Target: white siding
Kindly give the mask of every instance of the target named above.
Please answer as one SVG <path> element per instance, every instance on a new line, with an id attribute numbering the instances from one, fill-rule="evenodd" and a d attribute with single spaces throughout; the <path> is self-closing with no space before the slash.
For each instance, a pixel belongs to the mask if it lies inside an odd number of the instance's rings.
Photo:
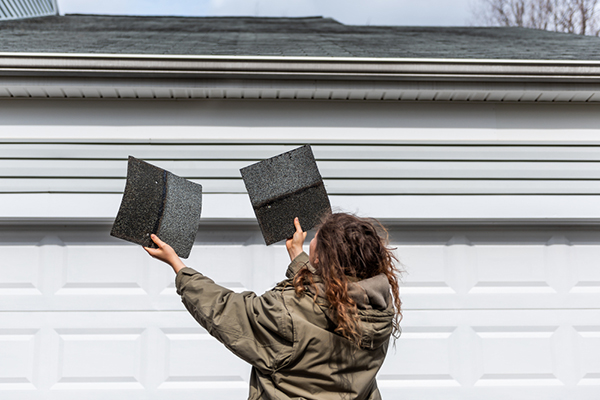
<path id="1" fill-rule="evenodd" d="M 600 142 L 598 132 L 600 109 L 595 105 L 527 105 L 403 104 L 313 102 L 221 101 L 175 102 L 89 101 L 0 101 L 3 116 L 0 134 L 0 192 L 5 193 L 122 193 L 124 186 L 127 155 L 134 155 L 203 184 L 205 194 L 240 194 L 246 192 L 238 170 L 246 165 L 311 142 L 329 193 L 335 195 L 600 195 Z"/>

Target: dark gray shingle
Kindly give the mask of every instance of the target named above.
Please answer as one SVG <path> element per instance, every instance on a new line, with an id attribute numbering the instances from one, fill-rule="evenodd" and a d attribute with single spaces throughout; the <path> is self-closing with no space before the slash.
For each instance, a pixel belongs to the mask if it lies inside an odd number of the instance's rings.
<path id="1" fill-rule="evenodd" d="M 306 145 L 296 149 L 245 167 L 240 170 L 264 239 L 267 245 L 292 237 L 295 231 L 294 218 L 298 217 L 303 230 L 307 231 L 320 223 L 323 216 L 331 213 L 331 206 L 310 145 Z"/>
<path id="2" fill-rule="evenodd" d="M 111 231 L 111 235 L 146 247 L 156 247 L 150 237 L 153 232 L 161 239 L 172 246 L 178 255 L 183 258 L 187 258 L 193 246 L 200 221 L 202 204 L 202 186 L 175 175 L 170 172 L 130 156 L 128 162 L 127 181 L 122 201 Z"/>
<path id="3" fill-rule="evenodd" d="M 586 60 L 600 60 L 600 38 L 520 28 L 492 27 L 412 27 L 354 26 L 344 25 L 331 19 L 318 17 L 301 18 L 225 17 L 152 17 L 85 15 L 69 15 L 0 22 L 0 52 L 37 52 L 194 55 L 298 56 L 329 57 L 424 58 L 513 59 Z"/>

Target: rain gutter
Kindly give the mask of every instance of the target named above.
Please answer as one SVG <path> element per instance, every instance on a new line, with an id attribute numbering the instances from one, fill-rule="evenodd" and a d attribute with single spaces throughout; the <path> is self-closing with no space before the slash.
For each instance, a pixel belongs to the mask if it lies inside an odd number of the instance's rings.
<path id="1" fill-rule="evenodd" d="M 0 53 L 0 77 L 55 77 L 70 78 L 85 77 L 104 78 L 235 79 L 304 80 L 433 81 L 504 82 L 600 83 L 600 61 L 550 60 L 431 59 L 391 58 L 347 58 L 301 57 L 235 56 L 199 56 L 112 54 L 30 53 Z"/>

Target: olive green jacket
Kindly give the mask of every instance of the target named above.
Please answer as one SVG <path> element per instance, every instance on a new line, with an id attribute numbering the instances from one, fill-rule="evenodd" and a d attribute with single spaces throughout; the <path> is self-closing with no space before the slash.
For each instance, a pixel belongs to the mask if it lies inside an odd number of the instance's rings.
<path id="1" fill-rule="evenodd" d="M 326 300 L 320 296 L 315 304 L 313 292 L 297 297 L 291 282 L 295 275 L 305 264 L 311 269 L 306 253 L 302 253 L 290 265 L 286 273 L 287 279 L 260 297 L 251 292 L 236 293 L 218 285 L 208 278 L 190 268 L 184 268 L 177 274 L 176 281 L 177 292 L 191 315 L 213 336 L 235 354 L 252 365 L 249 399 L 277 399 L 281 400 L 302 399 L 334 400 L 345 399 L 373 400 L 381 399 L 375 378 L 385 358 L 392 329 L 393 309 L 387 277 L 381 275 L 354 283 L 349 284 L 349 294 L 357 303 L 361 320 L 362 344 L 360 348 L 334 332 L 335 325 L 330 318 Z"/>

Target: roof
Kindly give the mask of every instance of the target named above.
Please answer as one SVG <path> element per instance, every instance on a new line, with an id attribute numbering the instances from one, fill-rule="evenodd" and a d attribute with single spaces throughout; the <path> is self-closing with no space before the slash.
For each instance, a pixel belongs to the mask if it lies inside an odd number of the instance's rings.
<path id="1" fill-rule="evenodd" d="M 88 15 L 68 15 L 0 22 L 0 52 L 125 54 L 208 55 L 383 58 L 437 58 L 551 60 L 600 60 L 600 38 L 513 27 L 430 27 L 358 26 L 344 25 L 332 19 L 319 17 L 297 18 L 235 17 L 164 17 Z"/>
<path id="2" fill-rule="evenodd" d="M 400 101 L 455 101 L 600 102 L 600 38 L 520 28 L 356 26 L 345 25 L 329 18 L 177 17 L 158 17 L 83 15 L 66 15 L 0 22 L 0 97 L 187 98 L 212 98 Z"/>

